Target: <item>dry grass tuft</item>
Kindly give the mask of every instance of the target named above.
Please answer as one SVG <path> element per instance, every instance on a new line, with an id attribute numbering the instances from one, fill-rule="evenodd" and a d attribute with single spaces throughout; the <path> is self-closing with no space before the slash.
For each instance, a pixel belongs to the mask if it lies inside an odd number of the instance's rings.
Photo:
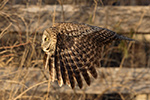
<path id="1" fill-rule="evenodd" d="M 37 0 L 37 2 L 33 2 L 29 0 L 21 5 L 17 5 L 12 2 L 8 0 L 0 0 L 0 47 L 0 94 L 0 99 L 5 100 L 50 100 L 48 99 L 57 100 L 77 100 L 90 99 L 101 100 L 107 97 L 115 97 L 120 98 L 124 100 L 128 99 L 129 97 L 133 99 L 137 92 L 133 91 L 127 86 L 123 84 L 115 84 L 114 87 L 120 87 L 127 90 L 133 92 L 130 96 L 122 93 L 116 90 L 111 87 L 106 88 L 102 93 L 98 95 L 90 93 L 88 94 L 86 93 L 87 89 L 86 87 L 82 90 L 77 89 L 69 91 L 68 87 L 63 88 L 59 88 L 56 83 L 50 83 L 50 82 L 47 70 L 44 71 L 42 62 L 43 56 L 43 52 L 41 48 L 41 38 L 43 30 L 51 26 L 54 22 L 65 21 L 76 21 L 81 22 L 90 23 L 94 25 L 98 25 L 99 23 L 103 23 L 105 27 L 110 27 L 109 22 L 105 21 L 99 22 L 98 19 L 99 15 L 98 10 L 98 6 L 102 5 L 104 7 L 105 4 L 100 0 L 92 0 L 94 1 L 85 0 L 82 3 L 78 0 L 68 0 L 70 5 L 66 6 L 66 2 L 62 0 L 57 0 L 56 5 L 50 5 L 53 6 L 49 8 L 43 4 L 47 2 L 52 3 L 47 0 Z M 120 42 L 115 42 L 112 44 L 103 48 L 101 62 L 103 67 L 120 67 L 120 69 L 126 67 L 139 68 L 143 67 L 148 68 L 150 67 L 150 47 L 147 41 L 136 44 L 132 43 L 128 43 L 124 41 Z M 144 17 L 146 13 L 144 11 L 136 24 L 134 29 L 130 33 L 135 37 L 143 22 Z M 119 27 L 126 21 L 121 20 L 113 25 L 112 25 L 115 30 L 123 30 Z M 110 75 L 102 75 L 102 72 L 100 77 L 105 77 L 101 79 L 107 84 L 107 80 L 104 79 L 114 77 Z M 104 16 L 102 15 L 106 20 L 109 19 L 108 13 L 103 11 Z M 142 79 L 142 75 L 147 75 L 147 73 L 142 73 L 142 70 L 137 78 Z M 71 11 L 70 12 L 71 7 L 77 8 Z M 47 7 L 49 11 L 43 9 Z M 67 92 L 59 91 L 63 89 Z M 109 94 L 110 91 L 115 94 Z M 123 83 L 128 83 L 128 81 L 126 82 L 123 81 Z M 32 12 L 32 6 L 34 10 Z M 15 0 L 19 3 L 20 1 Z M 84 10 L 87 8 L 89 10 Z M 90 6 L 90 8 L 87 7 Z M 119 70 L 118 73 L 119 76 Z"/>

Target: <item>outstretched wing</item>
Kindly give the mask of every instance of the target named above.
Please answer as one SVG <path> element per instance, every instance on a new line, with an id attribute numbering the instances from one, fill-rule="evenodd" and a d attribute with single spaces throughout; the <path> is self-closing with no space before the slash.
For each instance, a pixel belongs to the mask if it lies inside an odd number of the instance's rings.
<path id="1" fill-rule="evenodd" d="M 77 81 L 78 84 L 81 89 L 83 85 L 82 77 L 83 77 L 88 85 L 90 85 L 91 81 L 90 82 L 90 77 L 89 72 L 94 78 L 98 78 L 97 77 L 96 67 L 100 66 L 100 60 L 99 62 L 101 55 L 100 56 L 101 46 L 110 42 L 117 39 L 123 39 L 130 40 L 129 38 L 122 36 L 118 35 L 114 32 L 106 29 L 94 26 L 86 25 L 87 24 L 71 23 L 56 23 L 53 27 L 57 29 L 58 30 L 57 39 L 56 49 L 54 57 L 54 64 L 57 78 L 59 85 L 66 84 L 67 84 L 73 88 L 75 87 L 75 82 Z"/>

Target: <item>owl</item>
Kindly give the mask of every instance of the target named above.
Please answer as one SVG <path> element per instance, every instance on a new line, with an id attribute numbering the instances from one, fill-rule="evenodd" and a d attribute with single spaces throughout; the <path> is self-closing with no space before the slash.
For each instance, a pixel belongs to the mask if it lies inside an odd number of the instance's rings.
<path id="1" fill-rule="evenodd" d="M 102 46 L 112 42 L 114 40 L 127 40 L 132 41 L 134 40 L 121 35 L 119 35 L 112 31 L 107 29 L 89 25 L 87 24 L 80 23 L 64 22 L 59 22 L 61 23 L 56 23 L 51 27 L 45 30 L 42 37 L 42 45 L 41 43 L 42 48 L 45 53 L 44 58 L 44 64 L 45 68 L 49 68 L 50 79 L 52 82 L 56 79 L 58 82 L 59 86 L 63 86 L 61 85 L 66 84 L 69 86 L 73 88 L 76 86 L 76 82 L 81 89 L 83 86 L 83 78 L 88 85 L 92 84 L 91 83 L 91 77 L 97 78 L 98 74 L 97 75 L 96 67 L 100 67 L 101 49 Z"/>

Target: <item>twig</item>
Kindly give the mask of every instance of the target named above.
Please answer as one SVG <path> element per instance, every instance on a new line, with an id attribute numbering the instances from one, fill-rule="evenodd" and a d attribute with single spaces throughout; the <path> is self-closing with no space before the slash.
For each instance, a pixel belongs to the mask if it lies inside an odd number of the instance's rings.
<path id="1" fill-rule="evenodd" d="M 5 33 L 12 24 L 11 22 L 0 34 L 0 39 L 3 37 Z"/>
<path id="2" fill-rule="evenodd" d="M 30 41 L 27 41 L 29 42 L 18 44 L 19 45 L 9 46 L 0 47 L 0 49 L 9 49 L 10 47 L 10 49 L 21 46 L 26 45 L 30 43 Z"/>
<path id="3" fill-rule="evenodd" d="M 49 60 L 50 58 L 50 54 L 47 54 L 46 63 L 44 67 L 46 68 L 44 69 L 47 69 Z"/>
<path id="4" fill-rule="evenodd" d="M 33 88 L 45 83 L 47 83 L 47 81 L 42 81 L 44 82 L 41 82 L 30 87 L 24 91 L 19 95 L 15 98 L 12 100 L 18 100 L 16 99 L 21 98 L 21 96 Z"/>
<path id="5" fill-rule="evenodd" d="M 28 88 L 26 85 L 20 82 L 12 80 L 0 80 L 0 82 L 5 82 L 6 83 L 7 82 L 13 84 L 11 83 L 15 84 L 19 84 L 25 87 L 26 88 Z"/>
<path id="6" fill-rule="evenodd" d="M 63 6 L 63 0 L 57 0 L 61 6 L 62 19 L 63 23 L 65 20 L 65 18 Z"/>
<path id="7" fill-rule="evenodd" d="M 104 6 L 103 2 L 104 1 L 100 0 L 100 3 L 102 4 L 102 8 Z"/>
<path id="8" fill-rule="evenodd" d="M 3 55 L 2 58 L 4 57 L 8 57 L 16 55 L 14 54 L 9 54 L 7 55 Z"/>
<path id="9" fill-rule="evenodd" d="M 9 0 L 3 0 L 1 4 L 0 5 L 0 10 L 2 10 L 8 1 Z"/>
<path id="10" fill-rule="evenodd" d="M 48 85 L 47 93 L 46 100 L 48 100 L 50 90 L 51 82 L 51 78 L 49 78 Z"/>
<path id="11" fill-rule="evenodd" d="M 54 25 L 55 21 L 56 11 L 56 5 L 55 4 L 53 15 L 52 22 Z"/>
<path id="12" fill-rule="evenodd" d="M 97 4 L 97 0 L 94 0 L 95 5 L 94 10 L 93 19 L 92 17 L 92 22 L 94 22 L 96 14 Z"/>
<path id="13" fill-rule="evenodd" d="M 126 58 L 125 54 L 122 59 L 120 64 L 120 68 L 122 68 L 125 60 Z M 127 48 L 127 51 L 129 51 L 130 47 L 131 47 L 133 42 L 130 42 Z"/>

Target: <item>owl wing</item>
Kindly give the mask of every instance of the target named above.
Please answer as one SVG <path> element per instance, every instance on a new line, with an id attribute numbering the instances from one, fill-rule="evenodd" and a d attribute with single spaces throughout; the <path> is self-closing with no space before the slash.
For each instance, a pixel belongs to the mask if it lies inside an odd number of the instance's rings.
<path id="1" fill-rule="evenodd" d="M 55 53 L 54 58 L 54 63 L 56 74 L 57 79 L 60 86 L 64 83 L 65 84 L 67 84 L 73 88 L 75 87 L 75 82 L 77 82 L 79 87 L 81 88 L 83 87 L 83 83 L 82 78 L 83 77 L 87 84 L 90 85 L 91 81 L 90 80 L 90 73 L 94 78 L 98 78 L 97 77 L 96 67 L 100 66 L 100 60 L 101 54 L 100 56 L 101 46 L 110 42 L 116 39 L 130 39 L 123 36 L 120 36 L 115 33 L 115 32 L 102 28 L 94 26 L 86 25 L 87 24 L 71 23 L 58 23 L 53 26 L 55 28 L 57 28 L 58 32 L 57 37 L 57 41 Z"/>

